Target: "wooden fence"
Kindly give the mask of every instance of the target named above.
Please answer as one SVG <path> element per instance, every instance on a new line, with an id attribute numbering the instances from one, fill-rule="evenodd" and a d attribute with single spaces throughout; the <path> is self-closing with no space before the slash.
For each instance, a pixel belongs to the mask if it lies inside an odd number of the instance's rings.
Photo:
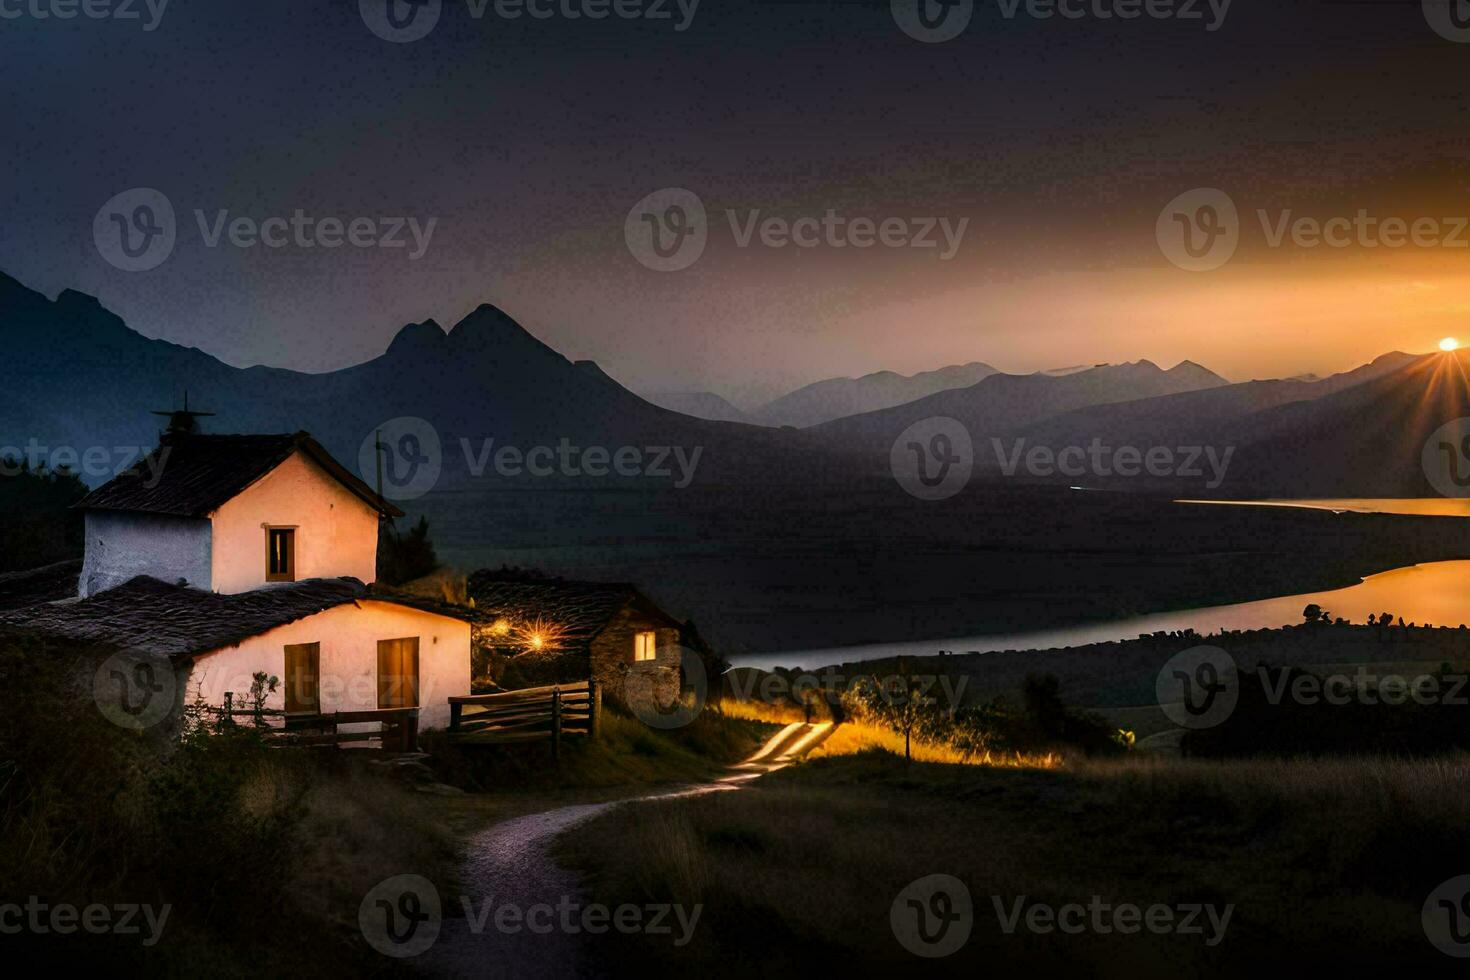
<path id="1" fill-rule="evenodd" d="M 349 743 L 379 740 L 384 751 L 416 752 L 419 708 L 409 707 L 354 711 L 343 711 L 312 714 L 295 713 L 289 714 L 279 709 L 235 708 L 232 693 L 226 692 L 223 707 L 206 709 L 217 715 L 221 726 L 231 723 L 237 718 L 251 718 L 256 725 L 269 729 L 273 740 L 284 744 L 314 746 L 338 746 Z M 379 731 L 340 732 L 338 726 L 379 722 Z"/>
<path id="2" fill-rule="evenodd" d="M 449 698 L 451 714 L 450 732 L 455 736 L 476 743 L 517 743 L 551 740 L 554 756 L 559 756 L 561 739 L 565 736 L 584 735 L 595 739 L 599 732 L 602 696 L 600 686 L 595 682 L 583 682 L 532 688 L 500 693 Z"/>

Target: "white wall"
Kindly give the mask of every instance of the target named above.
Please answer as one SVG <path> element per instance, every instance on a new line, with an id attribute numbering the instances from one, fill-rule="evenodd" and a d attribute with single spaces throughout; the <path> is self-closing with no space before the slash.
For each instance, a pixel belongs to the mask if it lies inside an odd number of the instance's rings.
<path id="1" fill-rule="evenodd" d="M 198 656 L 190 674 L 185 703 L 192 703 L 197 692 L 211 705 L 222 705 L 224 692 L 234 692 L 236 705 L 244 704 L 254 671 L 264 671 L 281 679 L 281 688 L 267 700 L 267 708 L 283 709 L 285 705 L 285 645 L 320 642 L 320 687 L 322 712 L 377 709 L 377 641 L 419 636 L 419 677 L 420 729 L 448 727 L 449 719 L 448 697 L 470 694 L 470 624 L 461 621 L 380 601 L 362 600 L 357 604 L 339 606 L 248 639 L 238 645 Z M 343 726 L 344 731 L 375 730 L 377 725 Z"/>
<path id="2" fill-rule="evenodd" d="M 78 585 L 79 595 L 85 597 L 120 585 L 139 575 L 148 575 L 172 585 L 183 579 L 192 587 L 209 590 L 212 584 L 211 533 L 209 520 L 119 511 L 90 510 L 85 513 L 85 559 Z"/>
<path id="3" fill-rule="evenodd" d="M 346 488 L 298 451 L 276 468 L 213 513 L 212 579 L 214 591 L 231 595 L 266 585 L 266 525 L 296 526 L 296 580 L 350 576 L 371 584 L 376 578 L 378 515 L 375 509 Z"/>

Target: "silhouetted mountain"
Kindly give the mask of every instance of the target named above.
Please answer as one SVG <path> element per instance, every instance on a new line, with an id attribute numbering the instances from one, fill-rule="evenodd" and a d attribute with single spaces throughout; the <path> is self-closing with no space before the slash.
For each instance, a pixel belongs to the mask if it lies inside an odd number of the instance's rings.
<path id="1" fill-rule="evenodd" d="M 175 407 L 187 388 L 196 407 L 217 413 L 206 427 L 213 432 L 311 432 L 345 464 L 355 469 L 361 445 L 377 427 L 399 416 L 430 421 L 442 443 L 445 480 L 451 484 L 468 476 L 465 443 L 476 453 L 485 448 L 557 446 L 564 440 L 578 447 L 701 447 L 700 476 L 756 468 L 753 461 L 789 450 L 796 459 L 808 459 L 811 451 L 777 430 L 694 419 L 651 405 L 610 378 L 592 361 L 573 363 L 532 336 L 503 311 L 483 304 L 446 332 L 432 320 L 402 327 L 381 357 L 344 369 L 315 375 L 268 367 L 234 368 L 198 350 L 141 336 L 92 298 L 69 290 L 53 301 L 0 274 L 0 335 L 11 371 L 0 396 L 1 444 L 23 447 L 32 439 L 47 447 L 153 446 L 160 422 L 147 412 Z"/>
<path id="2" fill-rule="evenodd" d="M 700 391 L 696 392 L 674 392 L 645 395 L 646 400 L 661 407 L 693 417 L 717 421 L 753 422 L 749 415 L 725 399 L 711 392 Z"/>
<path id="3" fill-rule="evenodd" d="M 1399 369 L 1312 400 L 1287 404 L 1222 424 L 1216 439 L 1239 446 L 1225 488 L 1231 498 L 1258 495 L 1285 496 L 1439 497 L 1440 493 L 1426 474 L 1425 450 L 1431 436 L 1444 425 L 1470 416 L 1470 351 L 1417 356 Z M 1457 439 L 1429 449 L 1430 466 L 1463 479 L 1467 462 L 1463 444 Z"/>
<path id="4" fill-rule="evenodd" d="M 944 390 L 968 387 L 997 372 L 995 368 L 979 361 L 906 376 L 889 371 L 873 373 L 859 378 L 835 378 L 813 383 L 774 400 L 750 414 L 753 421 L 772 426 L 788 425 L 803 428 L 836 419 L 904 404 Z"/>
<path id="5" fill-rule="evenodd" d="M 1049 417 L 1083 407 L 1195 390 L 1205 386 L 1225 386 L 1228 382 L 1188 361 L 1166 372 L 1147 360 L 1121 365 L 1104 365 L 1064 376 L 994 374 L 967 388 L 945 391 L 900 406 L 830 422 L 814 428 L 811 432 L 836 449 L 885 459 L 894 440 L 911 424 L 932 417 L 950 417 L 962 422 L 976 442 Z"/>
<path id="6" fill-rule="evenodd" d="M 10 370 L 0 393 L 0 447 L 153 447 L 160 423 L 148 410 L 174 408 L 187 388 L 196 408 L 215 411 L 207 431 L 256 433 L 310 431 L 349 467 L 356 468 L 360 449 L 378 428 L 399 416 L 426 420 L 442 442 L 443 489 L 466 486 L 499 448 L 560 447 L 678 447 L 699 455 L 698 481 L 766 488 L 773 484 L 839 484 L 861 472 L 888 480 L 890 447 L 911 423 L 935 416 L 954 417 L 972 433 L 978 479 L 996 479 L 992 437 L 1058 448 L 1092 442 L 1138 447 L 1199 445 L 1233 449 L 1228 478 L 1211 496 L 1420 496 L 1433 493 L 1419 459 L 1426 440 L 1441 424 L 1470 415 L 1465 369 L 1470 353 L 1424 355 L 1388 354 L 1363 367 L 1319 381 L 1273 380 L 1231 385 L 1191 361 L 1166 371 L 1147 361 L 1097 367 L 1060 376 L 991 374 L 969 387 L 938 392 L 911 402 L 797 431 L 696 418 L 650 404 L 613 380 L 591 361 L 572 363 L 493 306 L 482 305 L 447 331 L 431 320 L 402 327 L 382 356 L 339 371 L 311 374 L 269 367 L 234 368 L 197 349 L 143 337 L 92 298 L 67 289 L 53 301 L 0 274 L 0 337 Z M 1071 481 L 1133 490 L 1200 491 L 1199 480 Z M 636 482 L 650 489 L 668 477 Z M 500 479 L 492 466 L 480 478 Z"/>
<path id="7" fill-rule="evenodd" d="M 1367 365 L 1313 382 L 1298 380 L 1260 380 L 1117 403 L 1095 405 L 1058 414 L 1021 427 L 1009 434 L 1028 439 L 1030 444 L 1057 447 L 1089 444 L 1095 437 L 1108 444 L 1137 446 L 1214 444 L 1224 426 L 1243 417 L 1294 402 L 1318 399 L 1393 372 L 1418 359 L 1415 355 L 1395 352 L 1383 355 Z"/>
<path id="8" fill-rule="evenodd" d="M 1229 461 L 1223 480 L 1212 486 L 1213 474 L 1146 473 L 1128 476 L 1090 471 L 1083 476 L 1023 472 L 1020 479 L 1031 482 L 1069 482 L 1098 487 L 1245 499 L 1261 497 L 1417 497 L 1438 495 L 1425 476 L 1420 454 L 1429 435 L 1445 423 L 1470 415 L 1462 356 L 1393 352 L 1357 369 L 1317 381 L 1269 380 L 1075 410 L 1020 427 L 1006 434 L 1011 450 L 1045 446 L 1054 452 L 1070 446 L 1132 447 L 1142 454 L 1157 446 L 1175 451 L 1196 446 Z M 1001 470 L 995 452 L 977 449 L 977 465 L 984 476 L 998 477 Z"/>

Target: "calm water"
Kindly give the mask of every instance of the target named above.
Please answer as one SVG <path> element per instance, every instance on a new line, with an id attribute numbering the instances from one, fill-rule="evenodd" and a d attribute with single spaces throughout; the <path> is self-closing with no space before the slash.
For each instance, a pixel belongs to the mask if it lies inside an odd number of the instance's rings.
<path id="1" fill-rule="evenodd" d="M 1054 630 L 1000 634 L 944 640 L 825 649 L 734 658 L 738 666 L 819 668 L 827 665 L 905 655 L 928 656 L 943 650 L 955 654 L 1004 650 L 1048 649 L 1135 638 L 1146 633 L 1193 628 L 1203 634 L 1226 629 L 1252 629 L 1277 627 L 1301 622 L 1303 608 L 1315 602 L 1334 616 L 1360 623 L 1387 610 L 1408 623 L 1454 626 L 1470 622 L 1470 560 L 1428 563 L 1396 569 L 1367 577 L 1356 585 L 1335 590 L 1300 594 L 1238 604 L 1206 607 Z"/>
<path id="2" fill-rule="evenodd" d="M 1277 507 L 1328 510 L 1340 513 L 1393 514 L 1426 516 L 1470 517 L 1470 499 L 1442 498 L 1407 499 L 1385 498 L 1365 498 L 1361 499 L 1282 499 L 1254 501 L 1181 500 L 1177 503 L 1228 506 Z"/>

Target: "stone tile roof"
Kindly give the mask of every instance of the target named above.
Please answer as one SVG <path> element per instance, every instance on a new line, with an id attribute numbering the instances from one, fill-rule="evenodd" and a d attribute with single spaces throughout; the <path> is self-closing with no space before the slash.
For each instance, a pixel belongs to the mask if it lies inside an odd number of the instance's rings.
<path id="1" fill-rule="evenodd" d="M 156 466 L 141 461 L 132 473 L 120 475 L 89 494 L 74 506 L 83 509 L 138 511 L 185 517 L 204 517 L 285 461 L 293 452 L 301 451 L 369 505 L 391 516 L 403 516 L 398 508 L 379 497 L 368 485 L 332 458 L 326 450 L 305 432 L 279 435 L 167 435 L 148 461 L 160 460 Z"/>
<path id="2" fill-rule="evenodd" d="M 226 595 L 173 585 L 142 576 L 83 600 L 45 604 L 0 614 L 0 628 L 116 647 L 123 650 L 176 657 L 198 654 L 233 645 L 275 628 L 345 604 L 371 600 L 396 604 L 468 621 L 468 610 L 416 597 L 394 594 L 366 586 L 355 578 L 319 579 L 275 585 L 237 594 Z"/>
<path id="3" fill-rule="evenodd" d="M 478 624 L 489 624 L 501 619 L 516 625 L 540 620 L 556 628 L 559 645 L 566 649 L 585 646 L 625 607 L 634 603 L 645 613 L 675 627 L 681 625 L 628 583 L 604 583 L 505 577 L 503 573 L 481 570 L 468 577 L 467 591 L 474 604 L 473 613 Z"/>
<path id="4" fill-rule="evenodd" d="M 73 559 L 41 567 L 0 575 L 0 611 L 27 607 L 77 596 L 82 559 Z"/>

